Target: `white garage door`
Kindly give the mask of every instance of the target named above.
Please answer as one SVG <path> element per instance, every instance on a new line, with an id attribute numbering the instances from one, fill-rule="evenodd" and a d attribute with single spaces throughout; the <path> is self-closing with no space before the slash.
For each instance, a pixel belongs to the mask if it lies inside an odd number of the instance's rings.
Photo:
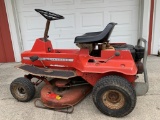
<path id="1" fill-rule="evenodd" d="M 43 37 L 43 34 L 45 26 L 46 19 L 39 14 L 34 11 L 35 8 L 38 8 L 54 12 L 62 15 L 66 18 L 63 20 L 55 21 L 51 22 L 49 34 L 49 38 L 52 42 L 54 48 L 77 48 L 74 44 L 74 40 L 75 36 L 83 34 L 86 32 L 100 31 L 103 30 L 106 25 L 110 22 L 115 22 L 119 24 L 116 26 L 110 39 L 111 42 L 126 42 L 132 44 L 136 44 L 138 31 L 138 25 L 139 17 L 138 19 L 139 7 L 139 0 L 16 0 L 16 3 L 20 25 L 24 50 L 30 49 L 32 46 L 36 38 Z"/>

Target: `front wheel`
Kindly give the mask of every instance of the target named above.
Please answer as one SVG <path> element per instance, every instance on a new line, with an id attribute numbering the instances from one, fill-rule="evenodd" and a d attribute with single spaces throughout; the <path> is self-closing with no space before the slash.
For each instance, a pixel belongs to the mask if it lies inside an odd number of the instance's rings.
<path id="1" fill-rule="evenodd" d="M 29 101 L 34 97 L 35 93 L 35 88 L 33 84 L 29 79 L 22 77 L 16 79 L 11 83 L 10 88 L 11 94 L 12 94 L 14 98 L 21 102 L 25 102 Z"/>
<path id="2" fill-rule="evenodd" d="M 93 100 L 97 108 L 103 113 L 109 116 L 116 117 L 122 117 L 130 113 L 134 108 L 136 104 L 136 94 L 133 87 L 132 86 L 127 80 L 119 76 L 112 75 L 101 78 L 98 82 L 97 82 L 93 89 L 93 94 L 92 92 Z"/>

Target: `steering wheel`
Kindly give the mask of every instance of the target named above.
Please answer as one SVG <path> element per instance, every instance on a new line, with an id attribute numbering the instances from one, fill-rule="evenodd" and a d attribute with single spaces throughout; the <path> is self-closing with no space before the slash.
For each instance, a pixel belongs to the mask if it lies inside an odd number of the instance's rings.
<path id="1" fill-rule="evenodd" d="M 51 21 L 51 20 L 55 20 L 64 19 L 64 17 L 58 14 L 47 11 L 40 9 L 35 9 L 35 11 L 39 13 L 48 20 Z"/>

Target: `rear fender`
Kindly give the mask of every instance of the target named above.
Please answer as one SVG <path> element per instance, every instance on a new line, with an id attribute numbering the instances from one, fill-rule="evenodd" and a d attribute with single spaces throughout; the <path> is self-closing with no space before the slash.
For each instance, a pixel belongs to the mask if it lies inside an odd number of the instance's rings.
<path id="1" fill-rule="evenodd" d="M 76 60 L 74 64 L 74 68 L 84 73 L 98 73 L 103 74 L 116 71 L 116 72 L 125 74 L 126 75 L 136 75 L 137 73 L 137 67 L 134 61 L 130 52 L 131 51 L 125 50 L 117 51 L 121 54 L 119 56 L 115 56 L 116 51 L 107 50 L 103 50 L 102 53 L 101 57 L 97 57 L 91 56 L 88 55 L 87 51 L 83 50 L 81 50 L 79 55 Z"/>
<path id="2" fill-rule="evenodd" d="M 137 78 L 136 75 L 126 75 L 122 73 L 113 71 L 112 72 L 104 73 L 82 73 L 82 72 L 77 70 L 76 72 L 77 76 L 80 76 L 93 86 L 98 82 L 96 81 L 98 81 L 103 77 L 110 75 L 117 75 L 122 77 L 126 79 L 128 82 L 133 83 L 136 79 Z"/>

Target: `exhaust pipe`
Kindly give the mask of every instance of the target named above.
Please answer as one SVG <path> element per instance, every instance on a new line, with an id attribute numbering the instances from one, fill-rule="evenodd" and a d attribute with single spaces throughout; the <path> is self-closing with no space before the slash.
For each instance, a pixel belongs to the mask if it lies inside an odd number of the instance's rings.
<path id="1" fill-rule="evenodd" d="M 135 82 L 134 86 L 136 93 L 137 96 L 141 96 L 146 94 L 147 93 L 149 88 L 148 77 L 146 65 L 148 49 L 148 44 L 146 40 L 142 38 L 140 38 L 139 40 L 138 38 L 137 46 L 143 45 L 142 44 L 143 41 L 145 49 L 143 61 L 144 75 L 144 82 Z"/>

